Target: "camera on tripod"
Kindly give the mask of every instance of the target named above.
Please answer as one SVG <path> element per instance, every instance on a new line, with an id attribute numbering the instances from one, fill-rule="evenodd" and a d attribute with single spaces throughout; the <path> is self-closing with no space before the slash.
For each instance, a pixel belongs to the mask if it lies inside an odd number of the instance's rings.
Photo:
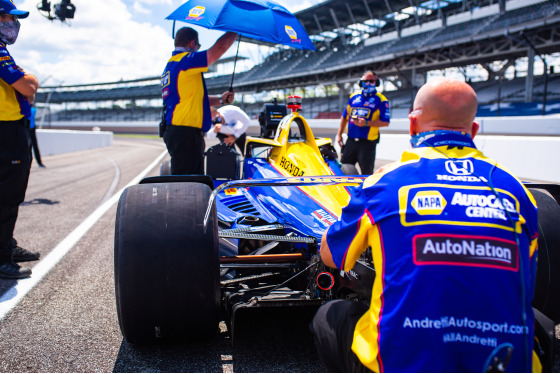
<path id="1" fill-rule="evenodd" d="M 54 5 L 54 16 L 51 15 L 51 10 L 52 10 L 50 1 L 46 0 L 42 0 L 40 4 L 37 5 L 37 8 L 40 12 L 44 12 L 41 14 L 50 20 L 58 19 L 63 22 L 69 19 L 73 19 L 76 9 L 75 5 L 71 3 L 71 0 L 63 0 L 59 3 Z"/>

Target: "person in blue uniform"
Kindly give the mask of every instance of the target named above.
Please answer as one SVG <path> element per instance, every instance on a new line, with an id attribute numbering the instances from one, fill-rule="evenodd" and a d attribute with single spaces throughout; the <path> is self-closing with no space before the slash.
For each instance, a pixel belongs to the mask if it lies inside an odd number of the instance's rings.
<path id="1" fill-rule="evenodd" d="M 230 47 L 237 37 L 236 33 L 228 32 L 221 36 L 209 50 L 198 52 L 200 46 L 197 32 L 189 27 L 183 27 L 177 33 L 174 41 L 175 49 L 163 72 L 161 79 L 161 86 L 165 112 L 164 119 L 166 124 L 163 138 L 171 158 L 171 175 L 198 174 L 204 174 L 204 154 L 205 144 L 203 136 L 212 126 L 211 106 L 232 103 L 234 98 L 234 93 L 229 91 L 220 96 L 209 96 L 207 90 L 203 74 L 208 70 L 208 66 L 217 61 Z"/>
<path id="2" fill-rule="evenodd" d="M 324 233 L 320 249 L 321 258 L 327 266 L 349 271 L 365 249 L 370 248 L 376 273 L 369 307 L 356 301 L 338 300 L 324 304 L 318 311 L 313 321 L 315 340 L 321 358 L 329 371 L 420 372 L 485 372 L 496 356 L 505 363 L 508 350 L 512 349 L 507 372 L 529 372 L 541 363 L 533 356 L 534 316 L 531 306 L 535 285 L 538 229 L 536 203 L 531 194 L 511 172 L 494 160 L 482 155 L 473 142 L 479 127 L 474 120 L 478 101 L 474 90 L 464 82 L 446 79 L 427 83 L 419 90 L 409 117 L 412 149 L 405 151 L 399 160 L 384 167 L 368 178 L 352 195 L 339 220 Z"/>
<path id="3" fill-rule="evenodd" d="M 39 259 L 39 253 L 28 251 L 18 246 L 13 234 L 18 214 L 19 206 L 24 200 L 27 187 L 31 163 L 31 146 L 27 119 L 30 115 L 30 104 L 39 86 L 37 78 L 27 73 L 17 65 L 7 49 L 7 45 L 15 44 L 20 26 L 19 19 L 28 17 L 29 12 L 18 10 L 11 0 L 0 0 L 0 278 L 17 279 L 31 276 L 31 269 L 20 267 L 16 262 L 31 261 Z"/>
<path id="4" fill-rule="evenodd" d="M 390 120 L 390 113 L 388 100 L 381 93 L 377 92 L 376 85 L 378 81 L 377 77 L 374 72 L 368 71 L 362 77 L 360 81 L 361 92 L 354 93 L 350 97 L 346 107 L 343 111 L 336 139 L 342 150 L 341 163 L 355 165 L 357 162 L 360 168 L 361 174 L 368 175 L 373 173 L 376 155 L 376 148 L 380 138 L 379 132 L 379 128 L 389 126 Z M 344 145 L 342 135 L 348 125 L 348 130 L 346 143 Z"/>

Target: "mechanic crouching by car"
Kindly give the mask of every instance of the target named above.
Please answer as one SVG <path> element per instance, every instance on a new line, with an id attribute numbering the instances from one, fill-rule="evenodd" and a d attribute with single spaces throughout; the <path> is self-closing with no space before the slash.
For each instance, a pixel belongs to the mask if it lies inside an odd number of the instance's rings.
<path id="1" fill-rule="evenodd" d="M 203 73 L 229 49 L 237 37 L 236 33 L 228 32 L 221 36 L 212 47 L 205 51 L 197 52 L 200 47 L 197 31 L 189 27 L 184 27 L 177 32 L 174 43 L 175 49 L 163 72 L 161 80 L 162 95 L 164 103 L 164 129 L 163 138 L 171 158 L 171 175 L 198 174 L 204 174 L 204 156 L 205 144 L 203 136 L 211 127 L 212 121 L 210 106 L 232 103 L 234 98 L 234 93 L 230 91 L 223 93 L 221 97 L 208 95 Z"/>
<path id="2" fill-rule="evenodd" d="M 26 250 L 18 246 L 13 234 L 18 215 L 19 205 L 24 201 L 31 165 L 31 143 L 28 130 L 28 122 L 26 118 L 30 115 L 30 104 L 39 86 L 39 82 L 35 76 L 27 73 L 17 65 L 5 46 L 15 43 L 20 27 L 19 18 L 27 18 L 29 12 L 17 9 L 11 0 L 0 0 L 0 278 L 13 279 L 27 278 L 31 275 L 31 269 L 19 267 L 18 262 L 39 260 L 39 253 Z"/>
<path id="3" fill-rule="evenodd" d="M 233 105 L 227 105 L 217 109 L 212 107 L 213 128 L 205 134 L 210 140 L 217 137 L 221 142 L 231 147 L 235 144 L 239 150 L 240 154 L 244 153 L 246 138 L 246 132 L 250 124 L 250 117 L 240 108 Z"/>
<path id="4" fill-rule="evenodd" d="M 312 324 L 319 355 L 330 372 L 366 371 L 383 372 L 484 372 L 494 365 L 504 364 L 506 372 L 528 372 L 540 369 L 539 359 L 533 355 L 534 315 L 531 306 L 536 275 L 537 207 L 532 196 L 515 176 L 495 161 L 482 155 L 473 142 L 479 126 L 474 120 L 477 109 L 477 97 L 472 88 L 464 82 L 446 79 L 427 83 L 419 90 L 409 117 L 412 149 L 405 151 L 400 160 L 379 170 L 356 189 L 341 216 L 323 235 L 320 250 L 322 260 L 327 266 L 349 271 L 363 252 L 370 247 L 376 274 L 369 308 L 357 301 L 337 300 L 324 304 L 318 311 Z"/>

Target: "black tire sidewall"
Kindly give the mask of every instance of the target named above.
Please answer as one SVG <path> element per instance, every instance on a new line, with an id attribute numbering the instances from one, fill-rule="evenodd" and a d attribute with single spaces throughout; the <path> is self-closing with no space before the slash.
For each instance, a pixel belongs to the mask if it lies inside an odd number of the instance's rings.
<path id="1" fill-rule="evenodd" d="M 220 309 L 219 264 L 216 211 L 214 206 L 206 231 L 202 225 L 211 191 L 208 186 L 200 183 L 156 183 L 131 186 L 122 195 L 118 205 L 115 238 L 115 282 L 118 318 L 122 333 L 130 343 L 148 343 L 160 340 L 179 338 L 190 340 L 200 340 L 211 336 L 216 332 Z"/>

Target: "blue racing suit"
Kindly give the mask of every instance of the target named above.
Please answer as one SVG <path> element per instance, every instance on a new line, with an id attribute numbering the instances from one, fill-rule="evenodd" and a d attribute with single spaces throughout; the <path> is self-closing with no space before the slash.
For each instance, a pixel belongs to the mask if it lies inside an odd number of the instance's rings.
<path id="1" fill-rule="evenodd" d="M 536 202 L 519 180 L 503 167 L 477 150 L 469 135 L 451 131 L 437 131 L 417 135 L 412 149 L 404 152 L 400 160 L 387 166 L 367 179 L 353 194 L 349 204 L 342 212 L 341 219 L 329 228 L 326 240 L 337 268 L 350 271 L 364 249 L 371 247 L 376 276 L 369 309 L 360 319 L 355 327 L 352 349 L 363 364 L 373 371 L 414 372 L 483 372 L 485 361 L 507 346 L 514 347 L 508 371 L 531 372 L 534 326 L 534 318 L 531 306 L 536 273 L 536 252 L 538 231 Z"/>

